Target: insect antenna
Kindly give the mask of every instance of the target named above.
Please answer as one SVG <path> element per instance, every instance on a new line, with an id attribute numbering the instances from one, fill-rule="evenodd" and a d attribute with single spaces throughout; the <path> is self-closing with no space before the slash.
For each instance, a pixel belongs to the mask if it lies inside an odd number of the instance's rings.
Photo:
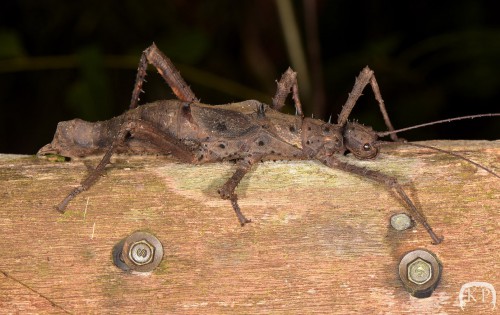
<path id="1" fill-rule="evenodd" d="M 461 159 L 475 166 L 484 170 L 498 178 L 500 178 L 500 175 L 499 175 L 493 171 L 482 165 L 452 151 L 446 150 L 431 146 L 427 145 L 419 144 L 406 141 L 402 142 L 382 141 L 376 141 L 375 145 L 377 146 L 384 145 L 399 144 L 430 149 L 443 153 L 448 154 Z"/>
<path id="2" fill-rule="evenodd" d="M 490 113 L 486 114 L 471 115 L 445 119 L 413 126 L 396 130 L 387 131 L 383 132 L 376 132 L 377 136 L 381 137 L 405 131 L 419 128 L 432 125 L 449 122 L 484 117 L 491 117 L 500 116 L 500 113 Z M 380 140 L 375 143 L 376 146 L 391 144 L 404 144 L 412 146 L 425 148 L 448 154 L 461 159 L 471 164 L 484 170 L 498 178 L 500 178 L 498 174 L 474 161 L 471 160 L 454 152 L 430 146 L 421 144 L 412 143 L 405 141 L 401 142 L 381 141 Z"/>
<path id="3" fill-rule="evenodd" d="M 380 137 L 381 137 L 401 132 L 414 129 L 437 124 L 444 123 L 461 120 L 478 118 L 483 117 L 491 117 L 500 116 L 500 113 L 490 113 L 486 114 L 483 114 L 464 116 L 446 119 L 436 121 L 417 125 L 400 129 L 382 132 L 376 132 L 376 134 Z"/>

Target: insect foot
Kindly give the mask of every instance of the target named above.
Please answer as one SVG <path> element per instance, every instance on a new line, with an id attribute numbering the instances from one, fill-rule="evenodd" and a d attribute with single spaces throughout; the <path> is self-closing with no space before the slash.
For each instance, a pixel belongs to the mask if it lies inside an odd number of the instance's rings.
<path id="1" fill-rule="evenodd" d="M 226 182 L 218 191 L 222 199 L 226 200 L 230 200 L 233 208 L 236 214 L 241 226 L 243 226 L 248 223 L 251 223 L 251 220 L 246 218 L 241 211 L 237 201 L 237 196 L 234 192 L 234 190 L 237 184 L 236 182 L 231 179 L 234 179 L 232 178 Z"/>

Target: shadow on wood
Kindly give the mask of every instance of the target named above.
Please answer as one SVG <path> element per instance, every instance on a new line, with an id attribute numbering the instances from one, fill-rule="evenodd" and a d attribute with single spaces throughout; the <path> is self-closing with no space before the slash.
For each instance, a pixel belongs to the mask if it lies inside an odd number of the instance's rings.
<path id="1" fill-rule="evenodd" d="M 66 162 L 54 162 L 29 156 L 0 155 L 0 271 L 0 307 L 4 312 L 89 313 L 129 312 L 134 313 L 300 313 L 422 313 L 459 312 L 459 291 L 466 282 L 486 281 L 499 290 L 498 263 L 500 259 L 499 225 L 500 179 L 459 159 L 426 149 L 399 146 L 384 150 L 376 160 L 360 162 L 347 155 L 346 160 L 396 176 L 439 235 L 445 235 L 444 243 L 434 246 L 420 224 L 400 233 L 390 227 L 389 218 L 393 214 L 407 211 L 401 201 L 384 187 L 365 179 L 328 168 L 314 161 L 271 162 L 261 163 L 244 179 L 237 190 L 242 210 L 254 222 L 240 228 L 229 202 L 219 198 L 217 190 L 230 175 L 234 165 L 228 163 L 197 166 L 181 164 L 164 157 L 118 156 L 103 178 L 96 185 L 73 200 L 63 216 L 53 208 L 87 174 L 87 169 L 98 162 L 97 158 Z M 112 264 L 111 250 L 116 243 L 136 230 L 152 231 L 163 244 L 165 253 L 162 263 L 148 276 L 126 274 Z M 417 248 L 425 248 L 435 253 L 444 267 L 442 281 L 429 299 L 414 299 L 404 290 L 398 276 L 398 264 L 404 254 Z M 497 172 L 500 158 L 500 141 L 433 141 L 425 143 L 457 152 Z M 478 300 L 465 306 L 473 311 L 491 310 L 491 297 L 485 303 Z"/>

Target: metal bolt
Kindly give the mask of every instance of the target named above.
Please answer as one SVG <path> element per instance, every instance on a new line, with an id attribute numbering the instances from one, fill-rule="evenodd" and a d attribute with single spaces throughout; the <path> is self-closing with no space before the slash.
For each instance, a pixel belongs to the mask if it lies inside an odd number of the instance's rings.
<path id="1" fill-rule="evenodd" d="M 406 290 L 413 296 L 419 298 L 423 298 L 430 297 L 437 286 L 441 276 L 442 266 L 433 253 L 429 251 L 421 249 L 417 249 L 406 254 L 401 260 L 399 267 L 399 275 Z"/>
<path id="2" fill-rule="evenodd" d="M 432 267 L 430 263 L 420 258 L 417 259 L 408 265 L 408 279 L 414 283 L 419 285 L 424 284 L 431 279 L 432 273 Z"/>
<path id="3" fill-rule="evenodd" d="M 152 234 L 144 232 L 135 232 L 115 245 L 113 249 L 113 260 L 116 266 L 125 271 L 142 272 L 150 272 L 160 264 L 163 256 L 163 247 L 159 240 Z"/>
<path id="4" fill-rule="evenodd" d="M 412 225 L 412 221 L 411 219 L 407 214 L 403 213 L 392 215 L 390 221 L 393 228 L 399 231 L 402 231 L 407 229 L 411 227 Z"/>
<path id="5" fill-rule="evenodd" d="M 134 264 L 139 265 L 144 265 L 150 263 L 153 259 L 155 249 L 147 240 L 141 240 L 143 241 L 136 242 L 131 245 L 128 254 L 130 259 Z"/>

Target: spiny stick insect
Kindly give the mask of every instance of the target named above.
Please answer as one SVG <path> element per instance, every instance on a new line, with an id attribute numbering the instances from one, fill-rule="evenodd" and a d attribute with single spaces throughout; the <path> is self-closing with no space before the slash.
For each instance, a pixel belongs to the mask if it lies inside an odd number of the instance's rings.
<path id="1" fill-rule="evenodd" d="M 196 164 L 225 161 L 236 161 L 236 171 L 219 190 L 220 197 L 230 201 L 241 225 L 251 222 L 241 211 L 235 189 L 254 164 L 260 161 L 287 159 L 315 159 L 332 168 L 337 168 L 378 182 L 395 191 L 430 235 L 434 244 L 439 244 L 443 239 L 436 235 L 424 217 L 394 177 L 341 161 L 338 157 L 349 151 L 358 159 L 371 159 L 377 156 L 379 147 L 390 142 L 380 141 L 377 137 L 390 135 L 393 141 L 398 141 L 397 132 L 419 127 L 419 126 L 394 131 L 388 115 L 373 71 L 367 67 L 362 70 L 335 124 L 317 119 L 304 117 L 299 97 L 296 73 L 290 67 L 277 83 L 277 90 L 271 106 L 253 100 L 223 105 L 202 105 L 172 63 L 153 43 L 141 55 L 129 110 L 123 114 L 106 121 L 91 123 L 78 119 L 59 123 L 53 141 L 39 150 L 39 154 L 53 153 L 70 157 L 106 153 L 98 165 L 79 186 L 72 190 L 57 207 L 57 211 L 64 212 L 69 202 L 80 193 L 90 188 L 100 177 L 113 154 L 121 152 L 136 153 L 152 152 L 172 155 L 183 162 Z M 369 127 L 348 120 L 351 111 L 367 85 L 371 86 L 389 132 L 375 132 Z M 145 78 L 148 64 L 152 64 L 172 89 L 178 100 L 164 100 L 138 106 L 139 97 Z M 279 112 L 290 92 L 295 103 L 297 115 L 288 115 Z M 500 114 L 485 114 L 449 119 L 445 121 L 488 116 L 499 116 Z M 476 165 L 499 177 L 498 175 L 478 164 L 458 155 L 451 153 Z"/>

